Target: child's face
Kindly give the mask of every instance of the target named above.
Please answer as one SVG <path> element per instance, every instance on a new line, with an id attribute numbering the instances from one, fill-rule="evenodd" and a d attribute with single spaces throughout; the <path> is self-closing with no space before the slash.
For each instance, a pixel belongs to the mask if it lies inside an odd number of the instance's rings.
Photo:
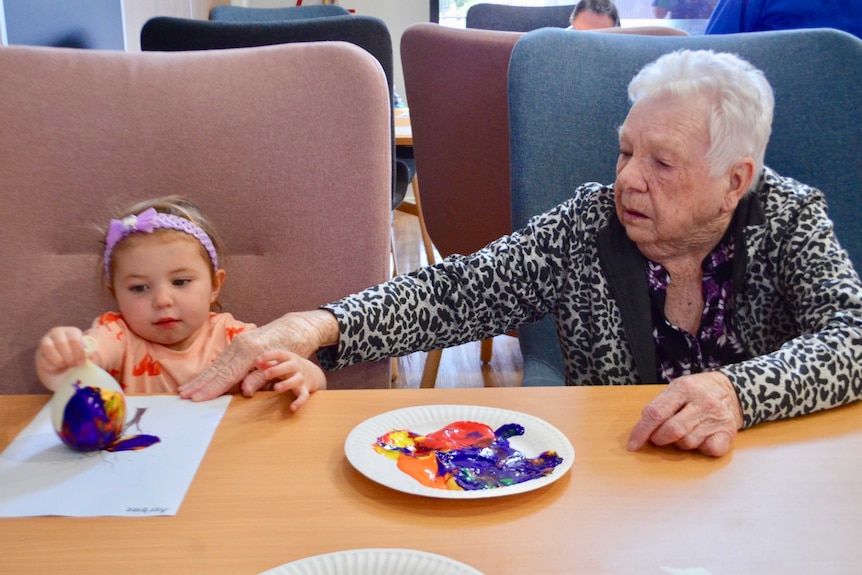
<path id="1" fill-rule="evenodd" d="M 177 351 L 187 349 L 197 338 L 209 316 L 211 303 L 215 301 L 224 278 L 224 270 L 217 270 L 215 281 L 211 280 L 211 263 L 201 255 L 201 247 L 196 240 L 181 233 L 158 234 L 134 235 L 124 240 L 113 254 L 113 292 L 124 319 L 134 333 L 143 338 Z"/>

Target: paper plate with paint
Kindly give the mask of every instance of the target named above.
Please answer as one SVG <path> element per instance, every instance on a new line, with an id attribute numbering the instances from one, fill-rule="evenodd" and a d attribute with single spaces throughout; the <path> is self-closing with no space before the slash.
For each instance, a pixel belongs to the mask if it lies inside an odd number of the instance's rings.
<path id="1" fill-rule="evenodd" d="M 474 568 L 444 556 L 426 552 L 408 549 L 387 549 L 360 549 L 336 552 L 314 556 L 288 563 L 262 573 L 261 575 L 405 575 L 484 575 Z"/>
<path id="2" fill-rule="evenodd" d="M 575 457 L 574 449 L 566 436 L 552 425 L 534 416 L 510 410 L 468 405 L 430 405 L 400 409 L 384 413 L 366 420 L 351 431 L 345 442 L 345 452 L 349 461 L 357 470 L 370 479 L 398 491 L 436 498 L 471 499 L 511 495 L 534 490 L 553 483 L 568 471 Z"/>

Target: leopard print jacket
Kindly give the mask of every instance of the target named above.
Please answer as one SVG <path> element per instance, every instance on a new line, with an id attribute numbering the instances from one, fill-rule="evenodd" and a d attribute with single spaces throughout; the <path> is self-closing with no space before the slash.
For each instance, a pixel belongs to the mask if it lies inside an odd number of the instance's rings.
<path id="1" fill-rule="evenodd" d="M 330 370 L 359 362 L 462 344 L 503 333 L 553 313 L 567 370 L 567 385 L 613 385 L 656 382 L 655 356 L 644 259 L 615 216 L 613 188 L 595 183 L 578 187 L 573 198 L 532 219 L 526 227 L 470 255 L 453 255 L 436 265 L 424 268 L 324 306 L 336 316 L 340 326 L 340 343 L 317 353 L 322 365 Z M 736 388 L 743 410 L 745 428 L 763 421 L 793 417 L 845 404 L 862 397 L 862 285 L 847 255 L 834 236 L 823 193 L 765 168 L 759 186 L 740 202 L 730 227 L 735 236 L 733 325 L 747 349 L 748 360 L 721 368 Z"/>

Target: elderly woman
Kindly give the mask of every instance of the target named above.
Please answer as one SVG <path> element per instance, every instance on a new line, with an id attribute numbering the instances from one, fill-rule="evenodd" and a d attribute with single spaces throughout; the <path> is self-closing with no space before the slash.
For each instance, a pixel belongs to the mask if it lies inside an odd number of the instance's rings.
<path id="1" fill-rule="evenodd" d="M 632 106 L 619 132 L 619 153 L 614 186 L 589 183 L 575 190 L 572 198 L 470 256 L 458 255 L 315 310 L 288 314 L 264 327 L 239 335 L 209 371 L 180 389 L 182 396 L 200 399 L 212 398 L 240 380 L 245 394 L 252 394 L 270 378 L 266 366 L 254 363 L 261 351 L 280 346 L 305 354 L 316 352 L 326 368 L 484 339 L 554 313 L 570 386 L 668 382 L 666 389 L 646 407 L 631 432 L 628 447 L 634 451 L 649 441 L 718 456 L 728 452 L 737 430 L 763 422 L 802 415 L 851 402 L 862 396 L 862 284 L 834 234 L 822 193 L 762 166 L 773 114 L 773 93 L 762 73 L 734 55 L 682 50 L 662 57 L 639 72 L 628 87 Z"/>

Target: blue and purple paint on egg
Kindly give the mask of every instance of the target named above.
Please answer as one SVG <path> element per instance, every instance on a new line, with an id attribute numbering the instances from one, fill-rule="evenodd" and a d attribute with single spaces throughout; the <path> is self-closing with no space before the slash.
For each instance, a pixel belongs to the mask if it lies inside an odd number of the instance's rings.
<path id="1" fill-rule="evenodd" d="M 61 424 L 55 427 L 58 435 L 63 442 L 74 450 L 85 452 L 103 450 L 112 452 L 143 449 L 161 440 L 156 436 L 146 435 L 122 436 L 125 428 L 126 406 L 124 394 L 120 391 L 82 385 L 79 381 L 71 384 L 74 391 L 66 403 L 63 412 Z"/>
<path id="2" fill-rule="evenodd" d="M 116 379 L 90 359 L 90 355 L 98 351 L 97 341 L 89 336 L 84 336 L 83 346 L 87 359 L 80 365 L 71 368 L 66 372 L 63 382 L 58 386 L 49 402 L 53 426 L 62 442 L 74 450 L 85 452 L 100 450 L 115 451 L 139 450 L 159 442 L 160 438 L 152 435 L 122 436 L 127 426 L 125 394 Z M 143 411 L 140 407 L 132 423 L 138 424 Z"/>
<path id="3" fill-rule="evenodd" d="M 399 469 L 426 486 L 439 489 L 462 490 L 490 489 L 514 485 L 550 474 L 563 460 L 555 451 L 546 451 L 531 459 L 509 445 L 509 438 L 524 435 L 524 427 L 516 423 L 505 424 L 494 430 L 486 424 L 468 421 L 458 421 L 447 425 L 441 429 L 432 433 L 421 435 L 408 430 L 394 430 L 379 437 L 372 447 L 378 452 L 396 460 Z"/>

